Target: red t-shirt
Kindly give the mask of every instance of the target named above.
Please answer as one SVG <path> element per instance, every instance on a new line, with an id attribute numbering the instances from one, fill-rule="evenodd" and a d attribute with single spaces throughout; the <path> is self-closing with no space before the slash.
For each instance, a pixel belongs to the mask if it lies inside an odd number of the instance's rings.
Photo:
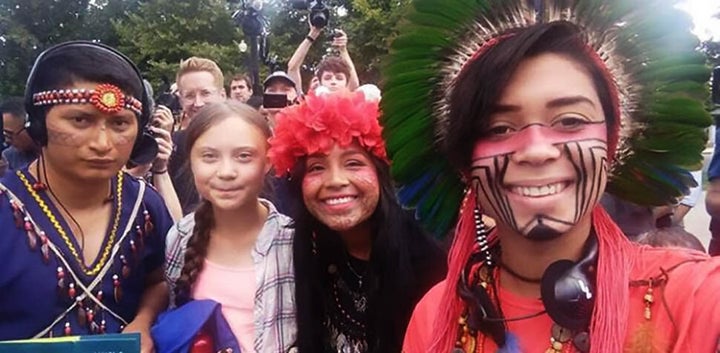
<path id="1" fill-rule="evenodd" d="M 630 273 L 630 281 L 643 280 L 658 276 L 664 271 L 668 272 L 667 282 L 654 290 L 655 303 L 652 307 L 652 341 L 658 352 L 689 353 L 717 353 L 720 327 L 720 258 L 711 258 L 704 254 L 683 249 L 653 248 L 635 245 L 637 258 Z M 446 285 L 445 280 L 430 290 L 416 307 L 406 332 L 403 353 L 435 353 L 430 350 L 435 317 L 441 312 L 441 301 Z M 545 353 L 550 346 L 552 322 L 547 313 L 537 317 L 507 323 L 508 330 L 517 336 L 523 353 Z M 631 347 L 640 334 L 639 329 L 646 321 L 644 317 L 646 286 L 632 285 L 629 292 L 628 330 L 625 339 L 625 348 Z M 541 312 L 544 308 L 540 299 L 521 297 L 499 287 L 499 297 L 505 318 L 520 317 Z M 493 352 L 497 349 L 492 339 L 479 337 L 477 343 L 484 342 L 484 352 Z"/>

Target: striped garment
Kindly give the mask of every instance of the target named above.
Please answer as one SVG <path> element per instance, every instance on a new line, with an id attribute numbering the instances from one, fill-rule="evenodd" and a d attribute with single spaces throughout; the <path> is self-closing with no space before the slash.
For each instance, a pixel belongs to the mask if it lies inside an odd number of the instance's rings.
<path id="1" fill-rule="evenodd" d="M 291 225 L 292 220 L 279 212 L 270 201 L 259 199 L 269 210 L 268 217 L 257 239 L 252 255 L 255 266 L 256 277 L 255 310 L 255 336 L 254 343 L 255 353 L 283 353 L 288 352 L 295 341 L 297 329 L 296 322 L 294 270 L 293 266 L 292 245 L 294 230 Z M 184 261 L 186 245 L 192 234 L 195 223 L 193 213 L 186 216 L 170 229 L 167 237 L 165 274 L 170 290 L 170 309 L 175 307 L 174 289 L 176 281 L 180 277 Z"/>

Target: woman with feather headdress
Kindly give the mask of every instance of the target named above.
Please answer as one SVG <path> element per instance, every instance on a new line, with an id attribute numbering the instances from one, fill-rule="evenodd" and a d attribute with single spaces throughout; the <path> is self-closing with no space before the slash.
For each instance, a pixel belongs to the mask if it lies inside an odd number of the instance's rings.
<path id="1" fill-rule="evenodd" d="M 703 106 L 708 75 L 703 56 L 693 50 L 697 42 L 689 33 L 687 20 L 667 1 L 522 1 L 464 0 L 437 2 L 416 0 L 409 20 L 392 46 L 383 101 L 385 134 L 402 201 L 417 207 L 418 215 L 440 234 L 457 218 L 447 278 L 431 290 L 416 307 L 405 337 L 404 352 L 594 352 L 716 352 L 720 332 L 720 306 L 715 304 L 720 284 L 720 261 L 698 252 L 675 249 L 653 249 L 630 243 L 597 202 L 604 190 L 639 204 L 658 205 L 673 202 L 693 184 L 687 171 L 701 163 L 705 137 L 703 129 L 711 122 Z M 490 232 L 481 218 L 486 213 L 498 222 Z"/>

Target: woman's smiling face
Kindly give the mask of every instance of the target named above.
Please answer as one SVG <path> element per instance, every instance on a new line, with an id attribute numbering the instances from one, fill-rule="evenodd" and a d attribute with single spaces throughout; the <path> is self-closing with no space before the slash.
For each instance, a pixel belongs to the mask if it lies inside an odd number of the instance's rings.
<path id="1" fill-rule="evenodd" d="M 367 152 L 356 143 L 346 147 L 340 147 L 336 144 L 327 155 L 321 154 L 308 156 L 305 163 L 306 171 L 302 183 L 303 200 L 308 210 L 313 216 L 332 230 L 340 232 L 350 230 L 367 221 L 375 211 L 378 204 L 380 191 L 376 168 Z"/>

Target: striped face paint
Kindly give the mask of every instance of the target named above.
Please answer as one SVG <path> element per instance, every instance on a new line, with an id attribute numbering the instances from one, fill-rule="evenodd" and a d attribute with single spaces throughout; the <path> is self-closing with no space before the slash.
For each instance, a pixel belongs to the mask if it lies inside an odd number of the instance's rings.
<path id="1" fill-rule="evenodd" d="M 503 132 L 477 142 L 474 149 L 471 173 L 473 186 L 477 190 L 478 202 L 490 216 L 526 237 L 540 240 L 554 238 L 569 231 L 586 215 L 590 213 L 604 191 L 607 175 L 607 129 L 605 121 L 595 121 L 571 117 L 557 119 L 550 124 L 538 123 L 528 124 L 510 132 Z"/>

